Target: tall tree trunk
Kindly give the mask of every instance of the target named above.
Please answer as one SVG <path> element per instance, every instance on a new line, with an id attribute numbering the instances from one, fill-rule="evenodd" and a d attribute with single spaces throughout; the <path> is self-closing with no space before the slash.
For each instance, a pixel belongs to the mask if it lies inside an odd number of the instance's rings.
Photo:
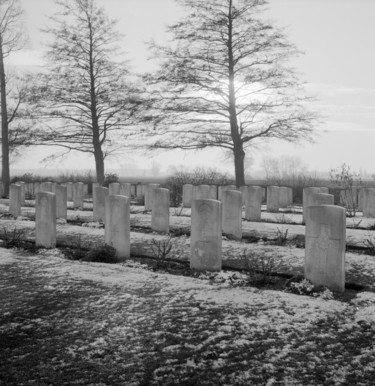
<path id="1" fill-rule="evenodd" d="M 104 158 L 102 150 L 100 145 L 100 143 L 98 147 L 94 145 L 94 154 L 96 169 L 96 173 L 97 181 L 101 184 L 103 184 L 105 176 L 104 165 Z"/>
<path id="2" fill-rule="evenodd" d="M 233 145 L 234 161 L 236 184 L 237 187 L 244 186 L 245 184 L 244 165 L 245 153 L 243 149 L 243 145 L 237 119 L 236 99 L 234 81 L 235 75 L 234 66 L 232 33 L 233 35 L 232 14 L 233 11 L 232 6 L 232 0 L 229 0 L 228 17 L 229 22 L 228 27 L 228 76 L 229 106 L 230 126 Z"/>
<path id="3" fill-rule="evenodd" d="M 97 106 L 96 81 L 94 70 L 93 47 L 93 39 L 92 26 L 90 20 L 88 24 L 90 35 L 90 49 L 89 53 L 90 57 L 90 88 L 91 110 L 91 114 L 93 141 L 94 155 L 96 167 L 96 172 L 97 182 L 103 185 L 104 179 L 104 157 L 102 147 L 102 142 L 100 136 L 100 131 L 98 115 Z"/>
<path id="4" fill-rule="evenodd" d="M 245 156 L 245 152 L 243 149 L 243 145 L 241 141 L 236 148 L 236 145 L 233 149 L 234 158 L 235 172 L 236 186 L 238 187 L 245 186 L 245 171 L 244 164 Z"/>
<path id="5" fill-rule="evenodd" d="M 9 155 L 9 147 L 8 124 L 7 104 L 6 97 L 6 85 L 5 72 L 3 52 L 2 37 L 0 35 L 0 82 L 1 110 L 1 126 L 2 148 L 2 181 L 3 187 L 2 196 L 4 197 L 8 196 L 9 192 L 10 178 Z"/>

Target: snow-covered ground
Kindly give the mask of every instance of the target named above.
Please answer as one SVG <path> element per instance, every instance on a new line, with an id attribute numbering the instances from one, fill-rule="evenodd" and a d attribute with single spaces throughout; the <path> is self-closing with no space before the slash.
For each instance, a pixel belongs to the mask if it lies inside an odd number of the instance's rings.
<path id="1" fill-rule="evenodd" d="M 375 378 L 375 292 L 357 292 L 348 301 L 329 300 L 249 287 L 232 287 L 226 279 L 229 272 L 218 274 L 223 280 L 210 281 L 204 273 L 198 278 L 179 276 L 151 271 L 141 264 L 132 261 L 114 265 L 64 260 L 59 250 L 41 250 L 37 256 L 11 250 L 0 249 L 0 284 L 1 298 L 0 335 L 7 338 L 2 342 L 0 377 L 11 385 L 83 384 L 102 385 L 122 384 L 131 385 L 175 385 L 179 384 L 212 385 L 289 385 L 293 384 L 314 385 L 372 385 Z"/>

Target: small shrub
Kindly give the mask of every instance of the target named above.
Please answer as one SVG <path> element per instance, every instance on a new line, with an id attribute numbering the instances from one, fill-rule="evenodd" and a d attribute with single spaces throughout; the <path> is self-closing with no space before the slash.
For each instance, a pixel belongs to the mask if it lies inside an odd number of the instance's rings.
<path id="1" fill-rule="evenodd" d="M 181 207 L 175 208 L 174 207 L 173 216 L 177 216 L 180 217 L 183 211 L 184 207 L 183 204 Z"/>
<path id="2" fill-rule="evenodd" d="M 99 262 L 103 263 L 114 264 L 119 262 L 119 258 L 116 255 L 116 249 L 108 244 L 103 244 L 105 245 L 98 246 L 97 248 L 91 249 L 85 253 L 85 256 L 81 259 L 82 261 L 93 262 Z"/>
<path id="3" fill-rule="evenodd" d="M 375 256 L 375 241 L 371 238 L 368 238 L 364 239 L 364 244 L 367 249 L 368 249 L 367 253 L 372 256 Z"/>
<path id="4" fill-rule="evenodd" d="M 281 229 L 277 228 L 275 240 L 274 238 L 274 244 L 279 246 L 283 246 L 284 245 L 288 242 L 288 237 L 287 239 L 288 234 L 288 230 L 287 228 L 284 232 L 283 228 Z"/>
<path id="5" fill-rule="evenodd" d="M 279 256 L 275 256 L 271 251 L 253 252 L 247 253 L 247 250 L 245 250 L 242 255 L 242 259 L 245 271 L 247 275 L 248 280 L 249 284 L 261 286 L 269 284 L 273 282 L 276 274 L 282 266 L 281 260 L 278 260 Z"/>
<path id="6" fill-rule="evenodd" d="M 12 177 L 11 182 L 11 183 L 15 183 L 19 181 L 22 181 L 26 183 L 31 183 L 37 181 L 38 181 L 38 177 L 37 177 L 32 173 L 24 173 L 24 174 L 20 176 L 16 176 Z"/>
<path id="7" fill-rule="evenodd" d="M 102 185 L 104 187 L 108 187 L 110 183 L 114 183 L 119 182 L 119 176 L 115 173 L 107 173 L 106 172 L 104 181 Z"/>
<path id="8" fill-rule="evenodd" d="M 355 217 L 357 209 L 357 196 L 356 198 L 357 191 L 354 186 L 360 186 L 362 183 L 360 173 L 352 172 L 350 166 L 344 163 L 339 167 L 330 171 L 331 183 L 334 187 L 340 188 L 339 195 L 340 201 L 345 208 L 348 217 Z"/>
<path id="9" fill-rule="evenodd" d="M 328 300 L 333 299 L 333 295 L 330 290 L 323 286 L 318 287 L 313 285 L 310 281 L 306 279 L 301 277 L 296 277 L 298 278 L 293 278 L 287 283 L 287 287 L 286 291 L 292 293 L 300 295 L 305 295 L 314 297 L 318 297 L 322 299 Z"/>
<path id="10" fill-rule="evenodd" d="M 171 241 L 171 237 L 167 237 L 169 238 L 165 240 L 160 240 L 152 239 L 151 242 L 150 247 L 153 254 L 157 261 L 156 266 L 156 268 L 164 268 L 168 265 L 167 258 L 168 254 L 170 253 L 173 245 Z"/>
<path id="11" fill-rule="evenodd" d="M 26 243 L 26 230 L 24 229 L 17 229 L 17 227 L 15 227 L 11 230 L 7 230 L 7 229 L 4 225 L 0 236 L 3 241 L 3 247 L 8 249 L 13 248 L 21 248 L 25 247 Z"/>
<path id="12" fill-rule="evenodd" d="M 73 247 L 64 249 L 64 254 L 67 259 L 72 260 L 80 260 L 85 256 L 88 249 L 83 243 L 81 235 L 77 235 L 73 243 Z"/>

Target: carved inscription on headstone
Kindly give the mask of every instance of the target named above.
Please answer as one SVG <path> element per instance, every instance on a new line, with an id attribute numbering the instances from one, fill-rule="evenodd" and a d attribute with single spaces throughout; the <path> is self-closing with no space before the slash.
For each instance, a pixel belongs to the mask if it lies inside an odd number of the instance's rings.
<path id="1" fill-rule="evenodd" d="M 306 209 L 306 231 L 305 254 L 305 277 L 315 285 L 320 286 L 325 286 L 330 289 L 336 291 L 344 292 L 345 284 L 345 271 L 344 267 L 345 261 L 346 214 L 345 209 L 337 206 L 329 205 L 323 205 L 319 206 L 311 206 Z"/>

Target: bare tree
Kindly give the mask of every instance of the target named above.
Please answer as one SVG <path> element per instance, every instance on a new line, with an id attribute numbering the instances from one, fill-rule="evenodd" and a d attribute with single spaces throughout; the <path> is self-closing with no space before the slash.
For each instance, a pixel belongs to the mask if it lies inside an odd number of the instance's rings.
<path id="1" fill-rule="evenodd" d="M 9 114 L 7 103 L 7 81 L 5 71 L 5 59 L 10 53 L 20 49 L 24 46 L 25 41 L 22 22 L 23 12 L 19 5 L 18 0 L 0 0 L 0 77 L 1 115 L 1 131 L 2 153 L 2 172 L 3 196 L 7 196 L 9 193 L 10 175 L 9 158 L 10 147 L 9 138 L 9 125 L 14 117 L 13 113 Z"/>
<path id="2" fill-rule="evenodd" d="M 92 154 L 95 160 L 97 180 L 102 183 L 104 179 L 104 159 L 120 149 L 125 138 L 132 133 L 135 114 L 140 106 L 139 91 L 130 81 L 126 65 L 118 60 L 120 52 L 118 45 L 121 36 L 114 29 L 115 21 L 108 18 L 103 9 L 98 6 L 95 0 L 55 0 L 62 10 L 52 18 L 54 26 L 44 31 L 54 38 L 49 47 L 48 56 L 50 67 L 48 73 L 38 75 L 38 83 L 34 90 L 34 100 L 42 124 L 38 144 L 59 146 L 65 149 L 63 153 L 55 156 L 60 156 L 72 150 Z"/>
<path id="3" fill-rule="evenodd" d="M 301 83 L 293 70 L 286 65 L 287 61 L 299 51 L 288 41 L 282 32 L 263 20 L 259 14 L 266 2 L 262 0 L 176 0 L 188 9 L 187 17 L 168 28 L 173 40 L 169 46 L 162 46 L 152 43 L 151 48 L 162 64 L 157 72 L 144 76 L 152 92 L 154 108 L 148 119 L 154 126 L 148 133 L 148 147 L 156 149 L 202 149 L 210 147 L 218 147 L 233 153 L 236 182 L 238 186 L 245 184 L 244 162 L 247 148 L 270 138 L 297 141 L 311 136 L 314 114 L 306 109 Z"/>

